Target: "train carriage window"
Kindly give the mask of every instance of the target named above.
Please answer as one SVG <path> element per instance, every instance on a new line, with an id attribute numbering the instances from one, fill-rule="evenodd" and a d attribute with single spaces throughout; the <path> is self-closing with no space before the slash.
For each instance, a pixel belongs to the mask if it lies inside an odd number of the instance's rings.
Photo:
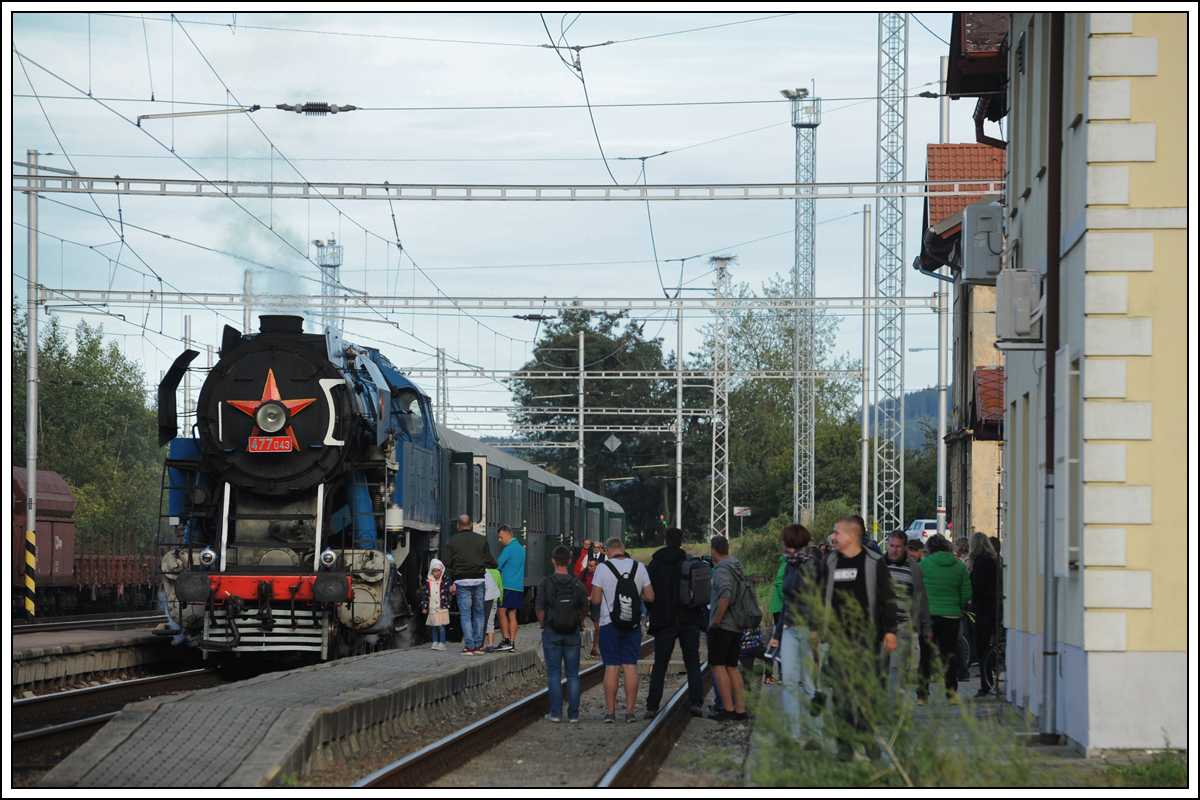
<path id="1" fill-rule="evenodd" d="M 425 428 L 425 417 L 422 405 L 417 394 L 411 391 L 404 391 L 399 398 L 400 408 L 404 415 L 404 422 L 410 434 L 414 437 L 419 437 L 423 435 Z"/>
<path id="2" fill-rule="evenodd" d="M 473 466 L 473 493 L 472 516 L 473 520 L 477 525 L 482 519 L 482 506 L 481 497 L 483 482 L 483 467 L 477 464 Z"/>

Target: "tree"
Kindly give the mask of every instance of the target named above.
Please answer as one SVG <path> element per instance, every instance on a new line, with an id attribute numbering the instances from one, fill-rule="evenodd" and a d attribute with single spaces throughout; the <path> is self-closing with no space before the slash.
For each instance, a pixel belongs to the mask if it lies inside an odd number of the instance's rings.
<path id="1" fill-rule="evenodd" d="M 905 449 L 905 487 L 904 491 L 905 511 L 904 525 L 910 524 L 914 519 L 932 519 L 936 517 L 937 459 L 937 430 L 926 421 L 921 421 L 924 437 L 921 449 Z"/>
<path id="2" fill-rule="evenodd" d="M 157 425 L 154 408 L 148 404 L 143 373 L 138 365 L 124 357 L 115 343 L 103 346 L 103 329 L 82 322 L 76 327 L 74 353 L 56 316 L 51 316 L 39 335 L 38 469 L 58 472 L 71 487 L 77 501 L 76 520 L 80 539 L 102 541 L 115 535 L 148 547 L 157 530 L 163 451 L 157 444 Z M 13 420 L 25 419 L 27 320 L 14 315 L 13 360 Z M 24 464 L 27 437 L 24 424 L 13 424 L 12 464 Z M 84 385 L 71 385 L 69 381 L 85 381 Z"/>
<path id="3" fill-rule="evenodd" d="M 664 364 L 660 339 L 646 340 L 640 327 L 628 320 L 627 313 L 598 313 L 569 307 L 555 320 L 546 325 L 534 348 L 534 359 L 523 365 L 523 370 L 562 371 L 561 380 L 515 379 L 509 382 L 516 402 L 523 409 L 510 415 L 514 424 L 524 426 L 557 426 L 569 429 L 552 433 L 533 429 L 526 437 L 533 441 L 576 443 L 577 412 L 549 413 L 535 411 L 539 408 L 575 408 L 578 402 L 579 384 L 578 334 L 584 333 L 584 365 L 585 371 L 661 371 L 675 366 Z M 656 541 L 661 528 L 659 516 L 673 519 L 674 433 L 619 432 L 620 446 L 612 452 L 604 444 L 611 434 L 607 432 L 589 432 L 584 435 L 585 488 L 620 502 L 627 514 L 627 530 L 635 535 L 648 534 Z M 662 426 L 671 418 L 659 415 L 604 414 L 604 408 L 665 408 L 674 405 L 670 381 L 639 379 L 601 380 L 585 379 L 585 426 L 608 424 Z M 547 470 L 573 481 L 577 478 L 578 451 L 572 448 L 549 448 L 535 451 L 535 459 L 546 463 Z M 671 467 L 638 471 L 632 468 L 671 462 Z M 685 441 L 695 420 L 685 418 Z M 625 481 L 605 481 L 612 478 L 629 478 Z"/>
<path id="4" fill-rule="evenodd" d="M 730 393 L 730 504 L 751 506 L 756 517 L 791 516 L 793 499 L 793 383 L 789 380 L 734 380 Z M 857 508 L 861 466 L 860 445 L 861 427 L 855 418 L 856 383 L 850 379 L 816 381 L 814 461 L 816 504 L 844 500 Z M 789 370 L 793 368 L 795 315 L 792 311 L 749 307 L 731 309 L 729 324 L 731 370 Z M 801 348 L 812 350 L 812 363 L 819 369 L 854 369 L 859 363 L 847 357 L 832 358 L 838 323 L 836 318 L 819 310 L 814 313 L 814 330 L 812 338 L 802 331 Z M 792 290 L 790 279 L 778 274 L 763 287 L 764 298 L 790 297 Z M 743 298 L 756 296 L 747 284 L 741 284 L 732 293 Z M 713 327 L 706 328 L 706 345 L 711 358 Z"/>

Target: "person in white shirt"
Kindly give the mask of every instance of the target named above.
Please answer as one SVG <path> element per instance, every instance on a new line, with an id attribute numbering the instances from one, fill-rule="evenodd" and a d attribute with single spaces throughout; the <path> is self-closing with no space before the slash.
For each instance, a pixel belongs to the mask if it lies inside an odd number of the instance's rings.
<path id="1" fill-rule="evenodd" d="M 642 601 L 654 602 L 654 594 L 646 568 L 627 556 L 622 541 L 614 536 L 606 542 L 607 560 L 596 568 L 591 601 L 600 605 L 599 647 L 605 670 L 604 684 L 606 705 L 605 723 L 615 722 L 615 702 L 620 673 L 624 673 L 627 709 L 625 723 L 636 722 L 635 707 L 638 686 L 637 663 L 640 657 L 642 634 L 640 623 L 640 603 L 635 601 L 631 613 L 636 624 L 626 628 L 627 622 L 613 622 L 613 609 L 617 601 L 618 576 L 631 578 Z"/>

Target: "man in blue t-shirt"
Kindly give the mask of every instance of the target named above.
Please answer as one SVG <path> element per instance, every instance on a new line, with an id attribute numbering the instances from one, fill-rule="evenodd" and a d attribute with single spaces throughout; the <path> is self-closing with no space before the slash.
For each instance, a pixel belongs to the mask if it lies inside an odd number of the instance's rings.
<path id="1" fill-rule="evenodd" d="M 511 528 L 507 525 L 502 525 L 497 531 L 502 550 L 498 559 L 498 568 L 501 572 L 503 591 L 498 611 L 498 618 L 503 639 L 496 651 L 513 651 L 515 647 L 515 637 L 517 630 L 517 610 L 523 609 L 524 593 L 524 583 L 526 552 L 523 546 L 514 538 Z"/>

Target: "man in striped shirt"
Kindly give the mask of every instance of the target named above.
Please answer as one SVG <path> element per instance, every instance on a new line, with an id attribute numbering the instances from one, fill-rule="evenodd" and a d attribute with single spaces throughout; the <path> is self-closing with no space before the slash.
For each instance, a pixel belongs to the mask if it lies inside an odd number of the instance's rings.
<path id="1" fill-rule="evenodd" d="M 907 536 L 904 530 L 897 530 L 890 533 L 885 561 L 888 568 L 896 598 L 897 634 L 899 645 L 890 655 L 889 674 L 889 684 L 893 693 L 911 674 L 919 652 L 918 637 L 927 645 L 932 640 L 932 623 L 921 571 L 907 553 Z M 927 666 L 922 659 L 918 690 L 919 703 L 923 704 L 928 694 L 928 678 L 925 672 Z"/>

